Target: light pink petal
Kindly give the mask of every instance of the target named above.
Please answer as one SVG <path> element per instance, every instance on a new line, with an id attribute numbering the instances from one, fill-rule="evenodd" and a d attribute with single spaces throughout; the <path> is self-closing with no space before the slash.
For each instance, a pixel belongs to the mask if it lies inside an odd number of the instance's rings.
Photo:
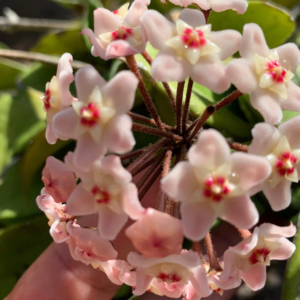
<path id="1" fill-rule="evenodd" d="M 86 181 L 93 180 L 93 178 L 94 174 L 91 172 L 86 172 L 82 170 L 75 166 L 74 161 L 74 152 L 68 152 L 66 156 L 65 155 L 64 160 L 66 164 L 76 175 L 78 177 L 82 179 L 84 178 Z"/>
<path id="2" fill-rule="evenodd" d="M 216 0 L 211 0 L 211 9 L 217 12 L 221 12 L 230 9 L 237 11 L 238 14 L 242 14 L 246 12 L 248 5 L 247 1 L 245 0 L 228 0 L 224 1 Z"/>
<path id="3" fill-rule="evenodd" d="M 58 78 L 59 85 L 60 89 L 61 97 L 61 104 L 68 106 L 71 105 L 72 101 L 73 101 L 73 97 L 69 90 L 70 84 L 74 81 L 74 77 L 72 73 L 68 72 L 63 70 L 60 74 Z"/>
<path id="4" fill-rule="evenodd" d="M 111 99 L 111 103 L 112 102 L 117 114 L 127 113 L 132 107 L 134 102 L 135 94 L 136 89 L 138 84 L 138 80 L 135 75 L 131 72 L 127 71 L 122 71 L 117 74 L 112 80 L 110 80 L 102 90 L 103 96 L 107 99 Z"/>
<path id="5" fill-rule="evenodd" d="M 109 208 L 107 207 L 103 207 L 99 212 L 99 216 L 98 229 L 100 234 L 104 239 L 113 240 L 114 240 L 120 231 L 127 221 L 128 220 L 128 216 L 124 213 L 118 214 L 114 212 Z"/>
<path id="6" fill-rule="evenodd" d="M 52 145 L 53 144 L 55 144 L 58 138 L 54 132 L 52 128 L 52 123 L 48 124 L 46 129 L 45 136 L 48 143 Z"/>
<path id="7" fill-rule="evenodd" d="M 265 122 L 269 123 L 270 124 L 276 124 L 280 122 L 282 118 L 282 111 L 278 100 L 275 98 L 269 93 L 262 91 L 258 91 L 250 95 L 250 101 L 251 105 L 261 113 L 264 118 Z"/>
<path id="8" fill-rule="evenodd" d="M 95 213 L 97 211 L 95 207 L 95 203 L 93 195 L 82 186 L 81 182 L 75 189 L 69 198 L 66 206 L 66 210 L 69 214 L 74 215 L 86 215 Z"/>
<path id="9" fill-rule="evenodd" d="M 263 31 L 262 30 L 259 26 L 259 25 L 253 23 L 249 23 L 244 26 L 243 32 L 243 36 L 241 45 L 240 49 L 240 53 L 242 57 L 247 58 L 254 59 L 254 55 L 257 54 L 261 56 L 266 57 L 269 55 L 269 49 L 266 43 Z"/>
<path id="10" fill-rule="evenodd" d="M 187 9 L 182 10 L 179 16 L 179 20 L 180 19 L 189 25 L 195 28 L 195 27 L 199 27 L 204 25 L 207 23 L 203 14 L 200 10 L 191 9 L 185 8 Z"/>
<path id="11" fill-rule="evenodd" d="M 191 164 L 203 168 L 210 170 L 215 170 L 219 166 L 228 160 L 230 155 L 230 149 L 226 141 L 222 135 L 217 131 L 213 129 L 209 129 L 201 132 L 197 141 L 190 149 L 188 153 L 188 159 Z"/>
<path id="12" fill-rule="evenodd" d="M 97 38 L 100 34 L 112 32 L 118 29 L 119 26 L 121 26 L 122 20 L 116 15 L 112 12 L 104 8 L 99 8 L 95 10 L 94 11 L 94 31 Z"/>
<path id="13" fill-rule="evenodd" d="M 242 272 L 242 278 L 251 290 L 256 291 L 261 289 L 264 287 L 266 280 L 266 266 L 265 266 L 261 264 L 254 264 L 249 270 L 245 272 Z"/>
<path id="14" fill-rule="evenodd" d="M 232 163 L 232 172 L 237 174 L 239 181 L 239 186 L 245 191 L 246 191 L 264 180 L 268 178 L 272 170 L 270 164 L 266 158 L 258 156 L 240 152 L 236 152 L 231 155 Z"/>
<path id="15" fill-rule="evenodd" d="M 133 183 L 130 183 L 127 187 L 123 197 L 123 206 L 124 210 L 129 217 L 134 220 L 138 219 L 144 215 L 146 211 L 142 206 L 138 198 L 138 191 L 136 187 Z"/>
<path id="16" fill-rule="evenodd" d="M 152 64 L 152 76 L 158 81 L 164 82 L 171 81 L 181 82 L 185 80 L 190 74 L 191 66 L 189 62 L 184 58 L 176 55 L 176 54 L 173 50 L 172 52 L 158 53 Z"/>
<path id="17" fill-rule="evenodd" d="M 192 67 L 191 74 L 191 78 L 196 82 L 210 89 L 214 92 L 219 94 L 224 92 L 230 87 L 230 83 L 225 74 L 224 64 L 214 55 L 209 55 L 201 58 L 197 64 Z"/>
<path id="18" fill-rule="evenodd" d="M 179 162 L 170 172 L 168 175 L 161 180 L 161 186 L 162 190 L 175 200 L 184 201 L 188 200 L 193 194 L 197 188 L 198 184 L 194 171 L 194 167 L 188 162 Z"/>
<path id="19" fill-rule="evenodd" d="M 194 241 L 198 241 L 206 235 L 217 216 L 209 204 L 209 203 L 205 202 L 187 203 L 183 202 L 181 206 L 182 222 L 184 235 L 188 238 Z"/>
<path id="20" fill-rule="evenodd" d="M 267 237 L 271 237 L 275 236 L 280 237 L 293 237 L 296 233 L 296 228 L 293 224 L 292 221 L 289 226 L 280 227 L 270 223 L 266 223 L 262 224 L 259 228 L 260 229 L 259 234 L 259 235 Z"/>
<path id="21" fill-rule="evenodd" d="M 183 235 L 181 221 L 165 213 L 149 208 L 139 220 L 126 229 L 125 233 L 131 240 L 136 249 L 143 254 L 146 258 L 155 257 L 164 257 L 173 254 L 180 254 L 182 249 Z"/>
<path id="22" fill-rule="evenodd" d="M 81 35 L 82 34 L 86 35 L 89 39 L 91 43 L 93 46 L 92 51 L 92 55 L 101 57 L 102 59 L 106 59 L 105 56 L 106 48 L 105 50 L 104 45 L 101 45 L 101 43 L 99 39 L 97 38 L 96 37 L 94 33 L 91 29 L 87 28 L 81 31 Z"/>
<path id="23" fill-rule="evenodd" d="M 100 88 L 104 86 L 106 82 L 99 74 L 95 68 L 90 65 L 89 65 L 82 68 L 78 71 L 77 72 L 75 76 L 75 81 L 78 99 L 82 101 L 86 101 L 89 97 L 97 85 Z"/>
<path id="24" fill-rule="evenodd" d="M 258 222 L 259 216 L 258 212 L 254 204 L 251 200 L 249 196 L 245 195 L 241 195 L 243 196 L 238 196 L 234 197 L 224 200 L 224 204 L 223 211 L 222 215 L 220 217 L 225 220 L 239 228 L 248 229 L 255 225 Z"/>
<path id="25" fill-rule="evenodd" d="M 254 127 L 251 132 L 252 132 L 253 139 L 251 143 L 248 147 L 248 152 L 252 154 L 258 155 L 265 156 L 272 152 L 272 151 L 276 146 L 281 138 L 281 134 L 279 130 L 275 127 L 267 123 L 259 123 L 254 126 Z"/>
<path id="26" fill-rule="evenodd" d="M 142 53 L 145 49 L 145 43 L 143 43 L 137 47 L 132 47 L 127 41 L 123 40 L 117 40 L 112 42 L 107 46 L 105 57 L 106 60 L 116 58 L 120 58 L 118 57 L 133 55 L 138 53 Z"/>
<path id="27" fill-rule="evenodd" d="M 71 107 L 57 113 L 54 117 L 52 123 L 52 127 L 54 134 L 56 134 L 60 139 L 65 140 L 72 138 L 76 138 L 76 137 L 74 133 L 75 128 L 79 121 L 79 119 L 76 113 L 72 107 Z"/>
<path id="28" fill-rule="evenodd" d="M 42 181 L 44 182 L 46 191 L 48 193 L 53 197 L 55 201 L 59 203 L 66 202 L 68 198 L 75 188 L 76 186 L 76 181 L 75 174 L 69 169 L 67 165 L 62 162 L 51 156 L 46 159 L 46 165 L 43 170 L 42 175 Z"/>
<path id="29" fill-rule="evenodd" d="M 197 294 L 203 296 L 201 297 L 206 297 L 210 295 L 212 292 L 208 285 L 207 276 L 205 269 L 201 266 L 203 265 L 200 265 L 193 269 L 193 277 L 190 278 L 190 280 Z"/>
<path id="30" fill-rule="evenodd" d="M 158 12 L 154 10 L 150 10 L 146 12 L 145 12 L 141 19 L 142 24 L 145 30 L 150 43 L 153 47 L 157 49 L 161 49 L 165 48 L 165 41 L 169 39 L 173 36 L 173 31 L 174 25 L 169 21 L 161 14 Z"/>
<path id="31" fill-rule="evenodd" d="M 73 60 L 73 58 L 71 54 L 69 53 L 64 53 L 61 57 L 58 63 L 57 71 L 56 76 L 59 77 L 60 73 L 63 71 L 65 71 L 69 73 L 73 73 L 73 70 L 71 64 Z"/>
<path id="32" fill-rule="evenodd" d="M 53 239 L 55 243 L 61 243 L 66 241 L 70 239 L 70 237 L 66 229 L 66 222 L 60 222 L 59 220 L 55 220 L 53 224 L 51 226 L 49 232 Z"/>
<path id="33" fill-rule="evenodd" d="M 241 43 L 242 37 L 242 36 L 238 31 L 232 30 L 222 30 L 224 31 L 212 32 L 211 32 L 209 37 L 210 41 L 214 43 L 223 50 L 219 53 L 220 55 L 221 60 L 224 60 L 231 56 L 238 51 Z"/>
<path id="34" fill-rule="evenodd" d="M 108 173 L 112 175 L 119 183 L 126 184 L 130 182 L 132 178 L 132 177 L 131 173 L 126 170 L 123 166 L 120 157 L 115 155 L 109 155 L 101 159 L 101 164 L 103 168 Z"/>
<path id="35" fill-rule="evenodd" d="M 95 142 L 91 135 L 89 133 L 85 133 L 78 138 L 76 146 L 74 153 L 74 162 L 75 166 L 85 172 L 89 170 L 93 162 L 94 162 L 98 159 L 103 155 L 105 154 L 106 150 L 105 144 L 101 141 L 99 144 Z"/>
<path id="36" fill-rule="evenodd" d="M 300 87 L 295 84 L 294 82 L 290 81 L 286 83 L 288 98 L 283 101 L 281 105 L 282 109 L 293 111 L 300 111 Z"/>
<path id="37" fill-rule="evenodd" d="M 111 151 L 120 154 L 125 153 L 133 149 L 135 144 L 135 140 L 131 130 L 132 122 L 131 118 L 127 115 L 121 115 L 112 119 L 106 129 L 105 135 L 104 139 L 107 146 Z"/>
<path id="38" fill-rule="evenodd" d="M 271 188 L 269 183 L 267 181 L 263 186 L 263 192 L 268 200 L 271 206 L 271 207 L 274 211 L 278 211 L 282 210 L 286 208 L 290 205 L 291 201 L 291 181 L 287 180 L 288 179 L 283 179 L 276 187 L 272 188 Z"/>
<path id="39" fill-rule="evenodd" d="M 226 76 L 228 77 L 229 81 L 233 83 L 237 88 L 239 90 L 243 93 L 250 93 L 256 90 L 258 86 L 258 81 L 254 70 L 248 60 L 247 60 L 243 58 L 238 58 L 240 59 L 234 59 L 230 62 L 229 63 L 226 68 Z"/>
<path id="40" fill-rule="evenodd" d="M 282 45 L 277 48 L 276 49 L 281 60 L 288 62 L 289 66 L 291 69 L 290 71 L 294 73 L 296 69 L 300 62 L 300 53 L 299 49 L 296 44 L 292 43 L 287 43 L 283 45 Z"/>
<path id="41" fill-rule="evenodd" d="M 124 19 L 126 23 L 130 25 L 130 27 L 136 27 L 141 25 L 141 21 L 140 20 L 142 16 L 147 10 L 148 9 L 147 6 L 143 0 L 137 0 L 133 2 L 130 7 L 128 13 Z"/>
<path id="42" fill-rule="evenodd" d="M 145 293 L 148 288 L 149 284 L 150 284 L 153 277 L 145 274 L 144 273 L 142 269 L 138 268 L 136 271 L 136 287 L 134 291 L 133 292 L 134 295 L 141 295 Z"/>
<path id="43" fill-rule="evenodd" d="M 123 283 L 119 278 L 120 271 L 118 270 L 114 267 L 116 261 L 117 262 L 120 260 L 109 260 L 111 261 L 104 262 L 100 262 L 101 267 L 103 268 L 104 272 L 110 280 L 113 283 L 117 285 L 122 285 Z"/>
<path id="44" fill-rule="evenodd" d="M 281 246 L 272 252 L 270 254 L 270 259 L 273 260 L 286 260 L 290 258 L 294 252 L 296 248 L 295 244 L 294 244 L 285 238 L 281 238 L 279 242 L 281 243 Z"/>
<path id="45" fill-rule="evenodd" d="M 297 116 L 281 124 L 278 128 L 278 129 L 281 134 L 286 136 L 292 149 L 299 149 L 300 147 L 300 138 L 299 140 L 300 132 L 300 116 Z"/>
<path id="46" fill-rule="evenodd" d="M 204 10 L 209 10 L 211 8 L 210 3 L 210 1 L 208 0 L 192 0 L 194 1 L 188 0 L 181 0 L 178 2 L 181 2 L 181 5 L 186 6 L 187 6 L 192 3 L 195 3 L 196 4 Z M 176 4 L 175 1 L 169 1 L 172 2 L 175 4 Z"/>
<path id="47" fill-rule="evenodd" d="M 99 261 L 105 261 L 110 260 L 116 258 L 118 254 L 111 243 L 107 240 L 106 240 L 101 237 L 96 229 L 86 228 L 82 228 L 74 222 L 68 222 L 67 226 L 67 230 L 70 235 L 75 241 L 78 248 L 85 251 L 94 258 L 101 260 Z"/>

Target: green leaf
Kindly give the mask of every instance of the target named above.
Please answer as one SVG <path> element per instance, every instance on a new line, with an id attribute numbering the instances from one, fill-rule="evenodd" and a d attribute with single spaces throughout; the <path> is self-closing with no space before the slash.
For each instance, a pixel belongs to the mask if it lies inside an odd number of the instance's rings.
<path id="1" fill-rule="evenodd" d="M 295 237 L 293 241 L 296 247 L 296 249 L 294 253 L 290 259 L 289 259 L 286 270 L 285 275 L 281 297 L 282 300 L 295 300 L 299 296 L 300 280 L 300 275 L 299 277 L 300 269 L 300 244 L 299 223 L 298 226 L 298 232 Z"/>
<path id="2" fill-rule="evenodd" d="M 28 221 L 22 223 L 10 226 L 1 230 L 0 231 L 0 262 L 1 260 L 0 269 L 0 298 L 2 299 L 7 296 L 18 280 L 25 271 L 49 244 L 50 244 L 51 240 L 49 233 L 49 227 L 47 224 L 47 220 L 45 216 L 40 216 Z"/>
<path id="3" fill-rule="evenodd" d="M 5 76 L 2 76 L 0 82 L 0 90 L 12 89 L 15 88 L 16 78 L 21 72 L 25 72 L 28 68 L 29 67 L 25 65 L 9 59 L 4 58 L 0 58 L 0 74 L 5 74 Z"/>
<path id="4" fill-rule="evenodd" d="M 273 2 L 286 7 L 288 8 L 292 8 L 293 7 L 300 2 L 298 1 L 300 0 L 273 0 L 270 2 Z M 270 1 L 268 0 L 262 0 L 265 1 Z"/>
<path id="5" fill-rule="evenodd" d="M 115 300 L 128 299 L 132 294 L 132 287 L 129 286 L 125 284 L 123 284 L 123 286 L 122 284 L 113 298 L 113 300 Z"/>
<path id="6" fill-rule="evenodd" d="M 268 3 L 254 1 L 249 3 L 248 9 L 244 14 L 238 15 L 235 11 L 229 10 L 219 13 L 212 11 L 209 18 L 209 21 L 212 25 L 212 30 L 217 31 L 227 29 L 234 29 L 242 33 L 244 25 L 248 23 L 257 23 L 262 29 L 265 35 L 266 40 L 270 48 L 273 48 L 278 46 L 285 42 L 291 35 L 295 28 L 295 23 L 288 12 Z"/>
<path id="7" fill-rule="evenodd" d="M 56 153 L 67 145 L 70 144 L 71 140 L 65 141 L 57 140 L 56 144 L 52 145 L 48 144 L 45 137 L 45 131 L 43 131 L 35 137 L 22 158 L 21 163 L 21 185 L 24 192 L 26 199 L 30 194 L 31 189 L 32 191 L 34 181 L 36 174 L 40 174 L 39 176 L 41 177 L 41 169 L 45 164 L 46 158 Z"/>

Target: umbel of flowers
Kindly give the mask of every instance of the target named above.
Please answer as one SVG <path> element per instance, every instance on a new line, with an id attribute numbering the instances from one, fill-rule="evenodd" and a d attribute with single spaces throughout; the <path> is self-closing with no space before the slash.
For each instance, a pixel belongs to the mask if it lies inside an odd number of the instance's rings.
<path id="1" fill-rule="evenodd" d="M 288 259 L 296 248 L 287 238 L 295 235 L 295 226 L 278 227 L 272 224 L 263 224 L 253 229 L 259 220 L 259 214 L 250 197 L 262 189 L 274 211 L 285 209 L 291 202 L 290 183 L 299 181 L 300 167 L 300 116 L 274 127 L 282 120 L 282 108 L 300 111 L 300 89 L 291 80 L 300 59 L 300 52 L 294 44 L 288 44 L 269 50 L 259 25 L 247 23 L 242 34 L 232 30 L 213 32 L 206 19 L 211 8 L 218 11 L 231 9 L 244 14 L 248 3 L 243 0 L 216 0 L 170 1 L 184 7 L 194 2 L 200 9 L 183 9 L 177 21 L 173 23 L 156 11 L 148 10 L 149 1 L 136 0 L 113 12 L 100 8 L 94 11 L 95 22 L 94 31 L 85 28 L 82 33 L 88 36 L 92 44 L 92 54 L 106 60 L 125 57 L 129 70 L 120 72 L 107 83 L 92 66 L 85 66 L 75 74 L 76 98 L 69 92 L 69 85 L 74 80 L 71 54 L 65 54 L 61 57 L 56 74 L 47 85 L 43 100 L 48 122 L 46 137 L 51 145 L 58 140 L 73 139 L 77 141 L 75 150 L 67 154 L 63 163 L 51 156 L 47 159 L 42 178 L 45 185 L 36 203 L 49 219 L 50 233 L 56 243 L 66 242 L 73 258 L 106 273 L 113 283 L 131 285 L 136 296 L 148 291 L 173 298 L 198 299 L 237 287 L 244 281 L 253 291 L 262 288 L 266 280 L 266 268 L 272 259 Z M 203 129 L 207 119 L 216 112 L 237 99 L 245 93 L 250 93 L 250 103 L 263 115 L 265 123 L 256 124 L 252 131 L 253 139 L 249 146 L 229 142 L 215 128 Z M 150 64 L 154 80 L 163 82 L 176 119 L 176 126 L 172 127 L 163 123 L 147 90 L 135 59 L 134 54 L 142 54 Z M 189 118 L 189 105 L 194 81 L 218 93 L 223 93 L 233 83 L 237 89 L 215 105 L 208 106 L 200 117 L 192 122 Z M 217 258 L 209 230 L 218 217 L 237 228 L 242 237 L 240 243 L 227 249 L 222 257 Z M 159 136 L 158 141 L 144 148 L 132 151 L 136 142 L 131 130 Z M 137 87 L 149 111 L 151 118 L 131 113 Z M 117 238 L 124 233 L 133 246 L 126 259 L 119 259 Z M 144 196 L 160 180 L 160 189 L 151 201 Z M 159 51 L 156 57 L 150 57 L 144 48 L 148 42 Z M 194 242 L 192 249 L 183 249 L 184 237 Z M 167 81 L 179 82 L 175 97 Z M 239 51 L 241 58 L 232 59 L 225 67 L 223 61 Z M 185 101 L 183 106 L 183 92 L 186 78 L 189 78 Z M 201 240 L 205 240 L 207 256 L 202 254 Z"/>

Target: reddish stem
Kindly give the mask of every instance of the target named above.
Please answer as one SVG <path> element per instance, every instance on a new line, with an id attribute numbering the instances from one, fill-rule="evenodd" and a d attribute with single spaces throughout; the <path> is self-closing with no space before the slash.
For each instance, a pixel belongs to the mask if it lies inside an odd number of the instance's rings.
<path id="1" fill-rule="evenodd" d="M 121 155 L 120 154 L 120 159 L 123 160 L 129 159 L 139 155 L 143 153 L 149 149 L 149 147 L 145 147 L 145 148 L 135 150 L 125 154 Z"/>
<path id="2" fill-rule="evenodd" d="M 243 145 L 235 142 L 227 142 L 231 149 L 238 151 L 245 152 L 247 153 L 248 151 L 248 147 L 247 145 Z"/>
<path id="3" fill-rule="evenodd" d="M 145 173 L 139 181 L 137 182 L 136 187 L 139 189 L 144 185 L 147 180 L 155 170 L 161 163 L 164 156 L 165 156 L 165 152 L 164 152 L 155 157 L 155 158 L 151 166 Z"/>
<path id="4" fill-rule="evenodd" d="M 176 127 L 178 134 L 181 134 L 182 132 L 182 117 L 181 119 L 182 111 L 182 105 L 184 88 L 185 82 L 183 81 L 184 82 L 179 82 L 177 86 L 176 103 L 176 121 L 177 127 Z"/>
<path id="5" fill-rule="evenodd" d="M 189 79 L 188 86 L 186 96 L 185 102 L 183 115 L 182 122 L 182 130 L 185 134 L 186 128 L 186 122 L 188 117 L 190 101 L 192 92 L 193 85 L 193 81 L 190 77 Z"/>
<path id="6" fill-rule="evenodd" d="M 163 85 L 168 95 L 171 102 L 171 104 L 174 110 L 175 110 L 175 99 L 171 89 L 168 83 L 166 82 L 162 82 Z M 150 66 L 151 66 L 152 62 L 153 61 L 151 56 L 150 56 L 146 50 L 142 53 L 142 55 L 146 61 L 147 61 Z"/>
<path id="7" fill-rule="evenodd" d="M 210 265 L 210 270 L 220 271 L 224 271 L 223 270 L 219 263 L 212 241 L 210 233 L 208 232 L 205 237 L 204 239 L 205 243 L 205 245 L 209 259 Z"/>
<path id="8" fill-rule="evenodd" d="M 153 184 L 159 176 L 161 173 L 162 168 L 160 165 L 157 170 L 153 174 L 146 184 L 144 185 L 143 189 L 139 192 L 138 196 L 140 201 L 142 201 L 143 198 L 149 190 Z"/>
<path id="9" fill-rule="evenodd" d="M 207 120 L 215 111 L 215 107 L 211 105 L 207 107 L 201 116 L 198 120 L 196 125 L 191 134 L 188 138 L 187 141 L 189 143 L 192 141 L 197 134 L 198 132 L 203 126 Z"/>
<path id="10" fill-rule="evenodd" d="M 137 123 L 133 123 L 132 127 L 132 131 L 136 131 L 143 132 L 147 134 L 163 137 L 170 138 L 168 139 L 174 140 L 179 142 L 183 140 L 183 139 L 181 136 L 155 128 L 145 125 Z"/>
<path id="11" fill-rule="evenodd" d="M 218 102 L 215 106 L 215 111 L 217 111 L 221 109 L 227 105 L 238 99 L 238 98 L 244 94 L 239 91 L 240 90 L 236 90 Z"/>
<path id="12" fill-rule="evenodd" d="M 146 123 L 150 125 L 156 126 L 156 123 L 154 119 L 147 118 L 147 117 L 130 112 L 127 113 L 133 120 L 142 122 Z M 173 127 L 166 124 L 162 123 L 163 128 L 170 131 L 175 131 Z"/>
<path id="13" fill-rule="evenodd" d="M 163 129 L 162 123 L 155 107 L 150 96 L 142 79 L 142 77 L 137 65 L 136 61 L 133 55 L 130 55 L 125 57 L 128 65 L 131 71 L 135 74 L 139 81 L 138 86 L 139 89 L 143 99 L 151 115 L 155 121 L 158 128 Z"/>
<path id="14" fill-rule="evenodd" d="M 196 252 L 199 255 L 201 263 L 205 262 L 205 260 L 203 256 L 201 246 L 199 242 L 193 242 L 192 250 Z"/>

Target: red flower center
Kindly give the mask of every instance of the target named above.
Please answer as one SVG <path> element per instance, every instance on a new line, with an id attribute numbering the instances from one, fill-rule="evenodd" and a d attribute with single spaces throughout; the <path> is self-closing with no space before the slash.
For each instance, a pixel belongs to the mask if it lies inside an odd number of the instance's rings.
<path id="1" fill-rule="evenodd" d="M 266 68 L 265 66 L 266 72 L 266 73 L 271 77 L 274 82 L 279 83 L 284 83 L 284 79 L 286 75 L 287 72 L 282 68 L 278 60 L 274 59 L 272 59 L 272 60 L 268 62 Z"/>
<path id="2" fill-rule="evenodd" d="M 44 103 L 44 107 L 46 111 L 50 109 L 51 107 L 50 101 L 51 97 L 51 90 L 49 89 L 48 88 L 45 92 L 44 96 L 45 96 L 43 101 Z"/>
<path id="3" fill-rule="evenodd" d="M 267 248 L 262 248 L 258 249 L 254 249 L 252 252 L 251 256 L 249 258 L 250 263 L 253 265 L 257 263 L 260 263 L 265 262 L 267 258 L 270 253 L 270 250 Z"/>
<path id="4" fill-rule="evenodd" d="M 111 33 L 112 37 L 112 40 L 126 40 L 130 37 L 133 36 L 133 29 L 122 26 L 121 29 L 115 31 Z"/>
<path id="5" fill-rule="evenodd" d="M 94 196 L 97 203 L 100 204 L 108 204 L 110 201 L 110 195 L 107 191 L 103 189 L 98 186 L 94 186 L 91 192 Z"/>
<path id="6" fill-rule="evenodd" d="M 276 170 L 280 176 L 284 176 L 290 174 L 292 174 L 294 171 L 297 160 L 296 156 L 289 152 L 285 152 L 277 156 L 277 161 L 275 167 Z"/>
<path id="7" fill-rule="evenodd" d="M 162 273 L 162 272 L 156 277 L 162 280 L 164 282 L 170 283 L 171 281 L 171 283 L 175 282 L 179 282 L 181 280 L 181 276 L 180 278 L 177 274 L 170 274 Z"/>
<path id="8" fill-rule="evenodd" d="M 225 196 L 230 192 L 230 189 L 227 182 L 225 178 L 221 176 L 212 176 L 207 179 L 204 184 L 204 196 L 205 196 L 216 202 L 220 202 L 223 198 Z"/>
<path id="9" fill-rule="evenodd" d="M 98 106 L 94 103 L 90 102 L 87 106 L 83 107 L 80 109 L 81 121 L 81 125 L 89 127 L 92 127 L 99 121 L 100 117 L 100 110 Z"/>
<path id="10" fill-rule="evenodd" d="M 203 31 L 199 30 L 195 30 L 188 28 L 186 29 L 185 29 L 183 34 L 181 37 L 182 40 L 186 47 L 190 48 L 194 48 L 197 49 L 203 47 L 207 42 L 207 40 L 205 39 Z"/>

